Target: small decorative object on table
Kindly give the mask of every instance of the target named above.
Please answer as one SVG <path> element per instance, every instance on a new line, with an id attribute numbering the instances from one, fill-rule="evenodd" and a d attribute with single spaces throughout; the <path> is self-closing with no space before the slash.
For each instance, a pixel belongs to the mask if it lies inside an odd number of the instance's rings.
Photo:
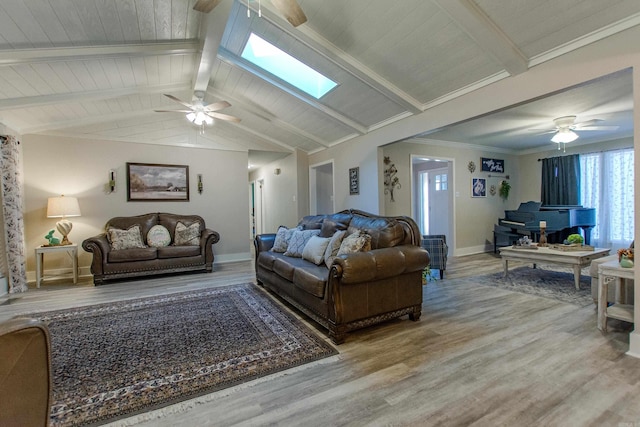
<path id="1" fill-rule="evenodd" d="M 50 230 L 46 236 L 43 237 L 48 240 L 49 244 L 44 246 L 59 246 L 60 244 L 60 240 L 57 238 L 53 236 L 54 230 L 52 230 L 54 229 Z"/>
<path id="2" fill-rule="evenodd" d="M 538 249 L 538 245 L 537 245 L 531 240 L 530 240 L 528 236 L 521 237 L 513 246 L 514 249 L 531 249 L 536 250 Z"/>
<path id="3" fill-rule="evenodd" d="M 619 249 L 617 252 L 620 266 L 624 268 L 632 268 L 634 265 L 634 248 L 628 248 L 626 249 Z"/>
<path id="4" fill-rule="evenodd" d="M 540 234 L 538 246 L 547 246 L 546 229 L 546 221 L 540 221 L 539 224 L 540 230 Z"/>

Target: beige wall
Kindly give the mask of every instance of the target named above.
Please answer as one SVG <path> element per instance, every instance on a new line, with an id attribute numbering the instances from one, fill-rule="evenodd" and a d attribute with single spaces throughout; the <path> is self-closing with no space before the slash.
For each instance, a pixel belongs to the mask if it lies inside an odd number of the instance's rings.
<path id="1" fill-rule="evenodd" d="M 247 193 L 247 153 L 108 141 L 98 141 L 34 135 L 27 135 L 22 138 L 24 163 L 25 207 L 25 226 L 27 269 L 31 279 L 35 269 L 34 248 L 46 242 L 44 235 L 55 226 L 56 220 L 46 218 L 47 198 L 61 194 L 78 197 L 83 216 L 71 219 L 74 225 L 69 237 L 72 242 L 81 244 L 84 239 L 102 232 L 105 223 L 110 217 L 136 215 L 151 212 L 168 212 L 182 214 L 197 214 L 203 217 L 207 227 L 220 233 L 221 239 L 214 247 L 215 263 L 250 258 L 249 221 L 249 203 Z M 188 165 L 190 178 L 190 202 L 126 202 L 126 162 Z M 70 268 L 70 262 L 62 253 L 59 257 L 51 255 L 45 257 L 45 269 L 51 270 Z M 117 191 L 108 195 L 105 190 L 109 169 L 117 169 Z M 82 274 L 88 274 L 91 255 L 80 249 L 79 263 Z M 197 174 L 203 174 L 204 190 L 202 194 L 197 193 Z"/>
<path id="2" fill-rule="evenodd" d="M 398 176 L 402 187 L 394 191 L 395 202 L 391 202 L 389 194 L 384 196 L 385 209 L 386 215 L 404 215 L 413 216 L 412 205 L 411 155 L 434 157 L 453 161 L 453 180 L 449 182 L 453 198 L 454 232 L 453 255 L 463 255 L 487 251 L 493 247 L 493 225 L 497 222 L 497 218 L 504 216 L 504 210 L 517 208 L 519 201 L 514 197 L 519 184 L 517 155 L 481 150 L 470 145 L 439 141 L 417 140 L 405 141 L 384 146 L 384 156 L 388 156 L 398 169 Z M 480 157 L 497 158 L 505 160 L 505 174 L 510 176 L 509 182 L 513 186 L 510 196 L 505 202 L 498 195 L 490 196 L 488 189 L 490 185 L 498 185 L 503 178 L 495 177 L 493 173 L 488 177 L 489 173 L 480 171 Z M 471 198 L 471 178 L 472 178 L 487 178 L 487 198 Z M 471 160 L 476 164 L 475 173 L 470 173 L 467 166 Z"/>

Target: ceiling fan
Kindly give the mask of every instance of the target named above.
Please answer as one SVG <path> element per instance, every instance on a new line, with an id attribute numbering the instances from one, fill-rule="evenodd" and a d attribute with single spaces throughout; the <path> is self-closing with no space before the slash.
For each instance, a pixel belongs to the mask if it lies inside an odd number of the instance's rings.
<path id="1" fill-rule="evenodd" d="M 543 130 L 543 133 L 552 133 L 554 134 L 550 141 L 560 144 L 565 144 L 575 140 L 580 136 L 574 131 L 592 131 L 615 130 L 619 127 L 617 126 L 605 126 L 597 125 L 597 123 L 602 121 L 602 119 L 594 119 L 582 122 L 576 122 L 576 116 L 574 115 L 559 117 L 553 120 L 555 127 L 554 129 Z"/>
<path id="2" fill-rule="evenodd" d="M 185 102 L 169 94 L 163 94 L 168 98 L 188 108 L 189 109 L 169 110 L 153 110 L 156 112 L 172 112 L 185 113 L 188 120 L 197 125 L 202 126 L 205 124 L 209 125 L 213 123 L 213 118 L 233 122 L 239 122 L 242 120 L 233 116 L 216 112 L 218 111 L 231 106 L 226 100 L 205 105 L 202 100 L 202 96 L 197 96 L 197 99 L 191 104 Z"/>
<path id="3" fill-rule="evenodd" d="M 306 22 L 307 18 L 296 0 L 271 0 L 271 2 L 274 6 L 287 20 L 292 25 L 296 27 Z M 193 8 L 194 10 L 205 13 L 208 13 L 216 7 L 222 0 L 197 0 Z M 247 1 L 247 8 L 248 6 L 248 0 Z"/>

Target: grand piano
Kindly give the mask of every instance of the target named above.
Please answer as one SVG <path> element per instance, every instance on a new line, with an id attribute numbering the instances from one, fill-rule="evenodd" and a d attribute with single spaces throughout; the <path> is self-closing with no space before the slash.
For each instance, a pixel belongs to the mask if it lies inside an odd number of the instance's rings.
<path id="1" fill-rule="evenodd" d="M 595 208 L 585 208 L 581 206 L 543 206 L 540 202 L 531 201 L 520 204 L 518 210 L 505 210 L 505 217 L 498 220 L 498 224 L 494 228 L 494 245 L 499 237 L 506 237 L 512 240 L 516 237 L 540 235 L 540 221 L 546 221 L 546 232 L 551 241 L 561 242 L 579 227 L 584 231 L 585 244 L 589 245 L 591 230 L 596 224 L 596 217 Z"/>

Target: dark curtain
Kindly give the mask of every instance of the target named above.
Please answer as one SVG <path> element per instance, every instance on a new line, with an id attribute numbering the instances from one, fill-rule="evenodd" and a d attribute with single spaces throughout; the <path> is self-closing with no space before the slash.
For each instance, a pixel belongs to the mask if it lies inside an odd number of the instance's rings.
<path id="1" fill-rule="evenodd" d="M 541 199 L 542 205 L 580 205 L 580 166 L 579 155 L 571 155 L 565 156 L 542 159 L 542 190 Z"/>

